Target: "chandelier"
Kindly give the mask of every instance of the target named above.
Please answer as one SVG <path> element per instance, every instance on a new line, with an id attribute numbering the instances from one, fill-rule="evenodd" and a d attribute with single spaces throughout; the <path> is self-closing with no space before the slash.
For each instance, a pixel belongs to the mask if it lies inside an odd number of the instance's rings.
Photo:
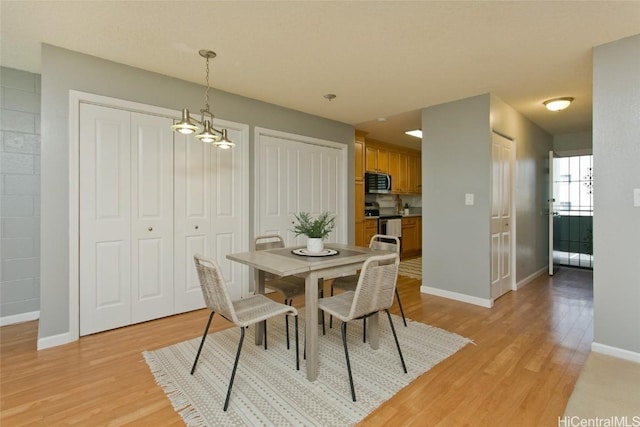
<path id="1" fill-rule="evenodd" d="M 209 60 L 216 57 L 216 53 L 210 50 L 200 50 L 199 55 L 206 59 L 206 80 L 205 103 L 205 108 L 200 110 L 201 116 L 200 120 L 191 117 L 188 109 L 183 108 L 181 120 L 170 127 L 175 131 L 187 135 L 197 132 L 200 132 L 194 137 L 205 143 L 212 143 L 217 147 L 223 149 L 233 148 L 235 144 L 227 138 L 227 129 L 218 130 L 211 125 L 215 115 L 210 112 L 209 97 L 210 84 L 209 83 Z"/>

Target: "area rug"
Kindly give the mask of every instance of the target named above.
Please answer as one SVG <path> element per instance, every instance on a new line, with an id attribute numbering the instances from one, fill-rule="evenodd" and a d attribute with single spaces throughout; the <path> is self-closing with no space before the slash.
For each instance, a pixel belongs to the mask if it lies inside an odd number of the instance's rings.
<path id="1" fill-rule="evenodd" d="M 327 334 L 319 337 L 319 375 L 317 381 L 309 382 L 306 378 L 301 350 L 301 370 L 295 371 L 295 350 L 287 350 L 284 332 L 284 320 L 280 318 L 270 320 L 268 326 L 268 351 L 254 344 L 253 327 L 247 331 L 227 413 L 222 408 L 239 338 L 239 328 L 234 327 L 208 336 L 194 376 L 189 374 L 200 339 L 195 339 L 152 351 L 145 351 L 143 355 L 158 384 L 162 387 L 173 406 L 188 426 L 349 426 L 354 425 L 416 378 L 456 352 L 470 342 L 467 338 L 424 324 L 408 320 L 408 327 L 402 326 L 401 318 L 392 315 L 407 367 L 408 373 L 403 372 L 386 315 L 380 316 L 380 348 L 375 351 L 362 341 L 362 321 L 350 322 L 348 329 L 348 347 L 353 372 L 357 401 L 352 402 L 340 331 L 338 327 L 327 328 Z M 304 341 L 303 325 L 301 321 L 301 348 Z"/>
<path id="2" fill-rule="evenodd" d="M 401 261 L 398 274 L 401 275 L 406 276 L 420 280 L 422 277 L 421 270 L 422 272 L 422 257 L 414 258 L 405 261 Z"/>
<path id="3" fill-rule="evenodd" d="M 591 352 L 581 372 L 565 409 L 564 419 L 603 420 L 602 425 L 634 425 L 638 425 L 640 421 L 640 363 L 629 361 L 598 353 Z M 618 424 L 612 421 L 617 418 Z"/>

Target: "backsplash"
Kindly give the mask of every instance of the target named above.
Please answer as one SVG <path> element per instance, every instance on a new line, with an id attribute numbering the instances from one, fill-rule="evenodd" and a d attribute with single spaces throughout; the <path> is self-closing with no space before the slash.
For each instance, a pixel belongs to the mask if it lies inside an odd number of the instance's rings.
<path id="1" fill-rule="evenodd" d="M 402 206 L 409 205 L 409 214 L 422 214 L 422 200 L 421 195 L 403 195 L 385 194 L 373 195 L 369 194 L 365 196 L 365 202 L 377 202 L 379 205 L 381 213 L 386 214 L 395 213 L 398 196 L 402 201 Z"/>

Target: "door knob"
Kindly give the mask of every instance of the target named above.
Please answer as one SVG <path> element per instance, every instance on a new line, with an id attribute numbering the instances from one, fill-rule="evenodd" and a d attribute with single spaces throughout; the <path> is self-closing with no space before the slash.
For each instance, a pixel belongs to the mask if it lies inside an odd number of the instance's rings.
<path id="1" fill-rule="evenodd" d="M 149 227 L 148 230 L 149 231 L 153 231 L 153 227 Z"/>
<path id="2" fill-rule="evenodd" d="M 198 224 L 197 226 L 196 224 L 195 229 L 198 230 L 199 228 Z"/>

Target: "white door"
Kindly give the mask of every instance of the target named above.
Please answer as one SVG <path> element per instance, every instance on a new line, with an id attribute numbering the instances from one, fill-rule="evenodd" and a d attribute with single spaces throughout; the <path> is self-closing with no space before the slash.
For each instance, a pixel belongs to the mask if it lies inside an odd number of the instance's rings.
<path id="1" fill-rule="evenodd" d="M 80 109 L 80 333 L 84 335 L 169 315 L 174 312 L 173 281 L 173 135 L 170 129 L 171 119 L 82 103 Z"/>
<path id="2" fill-rule="evenodd" d="M 492 192 L 491 215 L 491 235 L 490 239 L 491 257 L 491 298 L 495 299 L 511 290 L 512 275 L 511 270 L 512 238 L 511 226 L 512 220 L 512 176 L 513 164 L 512 141 L 493 132 L 492 137 Z"/>
<path id="3" fill-rule="evenodd" d="M 85 104 L 81 104 L 80 109 L 80 252 L 79 274 L 80 282 L 80 334 L 84 335 L 131 324 L 131 175 L 130 112 Z"/>
<path id="4" fill-rule="evenodd" d="M 236 144 L 234 148 L 228 149 L 212 148 L 211 159 L 212 165 L 211 178 L 211 220 L 213 225 L 211 235 L 211 256 L 217 261 L 220 266 L 232 300 L 236 300 L 246 297 L 249 293 L 249 267 L 227 259 L 226 255 L 230 253 L 247 251 L 249 215 L 248 208 L 248 138 L 249 130 L 247 125 L 215 119 L 213 124 L 218 128 L 223 127 L 227 129 L 229 139 Z"/>
<path id="5" fill-rule="evenodd" d="M 173 211 L 174 206 L 173 193 L 173 133 L 170 128 L 172 120 L 162 117 L 131 112 L 131 145 L 132 243 L 131 260 L 132 324 L 170 315 L 174 313 L 173 270 L 173 246 L 174 226 Z"/>
<path id="6" fill-rule="evenodd" d="M 211 215 L 211 158 L 211 144 L 205 144 L 189 135 L 175 134 L 175 141 L 175 307 L 177 313 L 184 312 L 204 307 L 204 302 L 193 258 L 193 254 L 200 254 L 207 257 L 211 255 L 210 249 Z"/>
<path id="7" fill-rule="evenodd" d="M 554 164 L 555 154 L 552 149 L 549 153 L 549 166 L 548 201 L 549 221 L 548 219 L 549 235 L 548 274 L 553 275 L 555 270 L 554 261 L 554 219 L 555 215 L 554 206 L 555 201 L 554 186 Z"/>
<path id="8" fill-rule="evenodd" d="M 256 192 L 258 212 L 257 216 L 256 235 L 275 233 L 281 235 L 288 245 L 307 243 L 303 235 L 297 238 L 292 231 L 296 213 L 309 212 L 314 216 L 326 211 L 336 216 L 336 227 L 327 240 L 331 242 L 346 242 L 346 198 L 345 147 L 337 144 L 323 145 L 314 140 L 294 135 L 288 135 L 264 130 L 258 134 L 256 145 Z"/>

